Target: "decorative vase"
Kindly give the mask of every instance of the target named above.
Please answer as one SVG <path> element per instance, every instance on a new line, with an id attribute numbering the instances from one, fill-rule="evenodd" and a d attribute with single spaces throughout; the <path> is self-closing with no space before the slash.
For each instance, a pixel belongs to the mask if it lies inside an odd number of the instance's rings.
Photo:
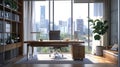
<path id="1" fill-rule="evenodd" d="M 103 46 L 96 46 L 96 55 L 98 56 L 102 56 L 103 54 Z"/>

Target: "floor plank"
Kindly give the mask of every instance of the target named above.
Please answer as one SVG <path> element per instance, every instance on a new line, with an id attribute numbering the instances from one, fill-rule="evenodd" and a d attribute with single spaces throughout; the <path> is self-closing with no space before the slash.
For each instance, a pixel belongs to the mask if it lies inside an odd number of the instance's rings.
<path id="1" fill-rule="evenodd" d="M 90 54 L 86 54 L 85 57 L 86 58 L 87 58 L 94 63 L 113 63 L 114 65 L 114 63 L 110 61 L 107 59 L 106 59 L 103 57 Z M 48 54 L 38 54 L 37 57 L 38 55 L 38 60 L 51 60 L 51 59 Z M 64 54 L 65 57 L 67 57 L 67 59 L 62 59 L 65 60 L 73 60 L 71 54 Z M 18 60 L 24 57 L 21 56 L 17 58 L 12 61 L 14 63 L 18 61 L 20 61 Z"/>
<path id="2" fill-rule="evenodd" d="M 117 64 L 115 64 L 104 58 L 104 57 L 92 55 L 93 54 L 87 54 L 86 53 L 85 58 L 87 58 L 91 61 L 95 63 L 93 64 L 11 64 L 5 65 L 2 67 L 117 67 Z M 44 59 L 47 57 L 48 59 L 49 57 L 48 56 L 50 55 L 47 54 L 39 54 L 37 55 Z M 14 63 L 17 61 L 20 61 L 18 60 L 24 57 L 22 56 L 20 56 L 11 61 Z M 63 54 L 68 57 L 70 57 L 67 59 L 72 60 L 71 55 L 69 54 Z"/>
<path id="3" fill-rule="evenodd" d="M 4 66 L 5 67 L 117 67 L 117 65 L 113 64 L 11 64 Z"/>

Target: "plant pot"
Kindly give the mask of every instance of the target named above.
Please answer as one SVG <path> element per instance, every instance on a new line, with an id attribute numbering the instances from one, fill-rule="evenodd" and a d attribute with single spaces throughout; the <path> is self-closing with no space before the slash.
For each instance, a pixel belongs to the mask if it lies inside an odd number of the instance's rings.
<path id="1" fill-rule="evenodd" d="M 96 46 L 96 55 L 98 56 L 102 56 L 103 54 L 103 46 Z"/>

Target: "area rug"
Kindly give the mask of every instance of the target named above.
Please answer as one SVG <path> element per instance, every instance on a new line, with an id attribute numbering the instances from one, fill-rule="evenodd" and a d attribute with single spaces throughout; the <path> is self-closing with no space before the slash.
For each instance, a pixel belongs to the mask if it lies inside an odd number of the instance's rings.
<path id="1" fill-rule="evenodd" d="M 67 60 L 67 58 L 66 57 L 60 58 L 53 58 L 46 60 L 48 59 L 44 60 L 38 60 L 37 56 L 33 56 L 35 57 L 29 58 L 29 60 L 27 60 L 27 57 L 25 57 L 15 63 L 18 64 L 93 64 L 93 62 L 92 62 L 87 58 L 82 59 L 84 60 Z"/>

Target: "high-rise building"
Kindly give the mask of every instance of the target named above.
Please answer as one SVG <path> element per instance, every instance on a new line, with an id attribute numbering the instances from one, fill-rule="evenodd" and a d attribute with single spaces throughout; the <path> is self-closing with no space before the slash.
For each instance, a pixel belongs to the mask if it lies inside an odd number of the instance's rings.
<path id="1" fill-rule="evenodd" d="M 83 33 L 83 29 L 84 25 L 83 23 L 83 19 L 77 19 L 76 22 L 76 30 L 79 31 L 79 32 L 82 36 Z"/>
<path id="2" fill-rule="evenodd" d="M 68 31 L 68 34 L 71 34 L 71 18 L 69 18 L 68 21 L 68 29 L 67 27 Z"/>
<path id="3" fill-rule="evenodd" d="M 67 22 L 65 21 L 60 20 L 59 23 L 60 28 L 61 32 L 65 33 L 69 32 L 67 31 L 68 29 L 67 30 L 68 26 L 67 28 Z"/>
<path id="4" fill-rule="evenodd" d="M 44 28 L 46 23 L 44 22 L 46 22 L 45 19 L 45 6 L 40 6 L 40 27 L 43 28 Z"/>

